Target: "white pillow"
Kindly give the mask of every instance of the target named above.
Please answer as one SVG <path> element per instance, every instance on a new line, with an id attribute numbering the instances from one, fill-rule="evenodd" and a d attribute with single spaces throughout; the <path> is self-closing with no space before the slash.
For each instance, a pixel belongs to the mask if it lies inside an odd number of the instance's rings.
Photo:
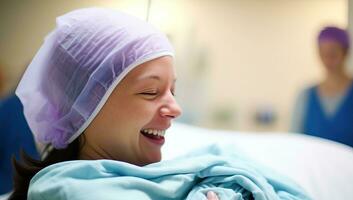
<path id="1" fill-rule="evenodd" d="M 304 188 L 313 199 L 324 200 L 353 199 L 353 149 L 347 146 L 327 140 L 300 134 L 276 133 L 246 133 L 205 129 L 178 123 L 174 123 L 172 127 L 167 131 L 166 142 L 162 150 L 163 160 L 168 160 L 201 146 L 212 143 L 230 143 L 235 144 L 236 148 L 247 154 L 250 158 L 291 178 Z"/>

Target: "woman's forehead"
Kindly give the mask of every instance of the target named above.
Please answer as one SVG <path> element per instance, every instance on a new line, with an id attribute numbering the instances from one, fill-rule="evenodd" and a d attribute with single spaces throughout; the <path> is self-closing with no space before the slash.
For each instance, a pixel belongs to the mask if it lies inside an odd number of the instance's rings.
<path id="1" fill-rule="evenodd" d="M 176 78 L 175 70 L 172 61 L 172 59 L 167 57 L 163 57 L 144 63 L 137 67 L 128 74 L 129 79 L 134 79 L 134 81 L 151 80 L 162 81 L 160 80 L 170 78 L 174 81 Z"/>

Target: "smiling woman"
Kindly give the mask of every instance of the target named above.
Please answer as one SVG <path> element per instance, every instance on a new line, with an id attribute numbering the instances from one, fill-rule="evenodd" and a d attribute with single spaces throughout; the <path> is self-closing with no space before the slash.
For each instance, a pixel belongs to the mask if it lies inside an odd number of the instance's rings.
<path id="1" fill-rule="evenodd" d="M 16 92 L 24 107 L 24 114 L 38 145 L 41 149 L 42 159 L 38 161 L 23 153 L 23 164 L 13 159 L 15 169 L 14 182 L 14 190 L 9 199 L 45 199 L 45 195 L 49 190 L 32 181 L 41 176 L 39 173 L 51 166 L 73 160 L 101 160 L 105 159 L 142 166 L 161 161 L 161 148 L 165 141 L 164 134 L 171 125 L 172 120 L 181 114 L 181 109 L 174 98 L 176 77 L 173 58 L 173 49 L 165 35 L 157 30 L 149 24 L 128 15 L 107 9 L 91 8 L 73 11 L 57 18 L 57 28 L 47 36 L 43 45 L 27 69 L 20 82 Z M 63 194 L 53 197 L 54 193 L 49 194 L 50 199 L 87 199 L 87 196 L 79 198 L 81 188 L 67 194 Z M 86 174 L 84 166 L 73 172 L 73 176 Z M 207 200 L 218 200 L 217 196 L 211 191 L 207 193 Z M 67 185 L 65 179 L 56 181 L 61 189 Z M 93 177 L 92 173 L 87 173 L 86 178 Z M 93 195 L 90 199 L 97 199 Z M 118 199 L 114 194 L 113 199 Z"/>
<path id="2" fill-rule="evenodd" d="M 74 11 L 57 18 L 57 28 L 47 36 L 43 45 L 27 69 L 16 91 L 24 107 L 24 114 L 39 146 L 45 147 L 42 151 L 42 161 L 35 161 L 24 154 L 24 164 L 14 161 L 16 170 L 14 191 L 10 199 L 26 199 L 30 179 L 42 169 L 55 163 L 72 160 L 89 160 L 108 159 L 121 161 L 141 166 L 160 161 L 161 157 L 161 147 L 164 143 L 164 133 L 170 126 L 172 120 L 181 114 L 181 110 L 174 98 L 174 91 L 176 77 L 173 58 L 173 50 L 168 40 L 164 35 L 149 24 L 138 19 L 112 10 L 92 8 Z"/>

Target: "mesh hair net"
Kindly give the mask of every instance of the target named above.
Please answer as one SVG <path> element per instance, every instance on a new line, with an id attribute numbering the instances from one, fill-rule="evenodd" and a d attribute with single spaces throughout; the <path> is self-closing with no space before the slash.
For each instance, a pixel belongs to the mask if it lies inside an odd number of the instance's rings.
<path id="1" fill-rule="evenodd" d="M 116 86 L 132 69 L 143 63 L 162 56 L 173 56 L 173 50 L 166 36 L 147 23 L 134 17 L 116 11 L 99 8 L 89 8 L 73 11 L 57 18 L 56 27 L 45 39 L 43 44 L 26 70 L 20 82 L 16 92 L 24 107 L 24 113 L 30 128 L 35 136 L 37 142 L 44 144 L 50 144 L 55 148 L 64 148 L 84 131 L 102 107 Z"/>

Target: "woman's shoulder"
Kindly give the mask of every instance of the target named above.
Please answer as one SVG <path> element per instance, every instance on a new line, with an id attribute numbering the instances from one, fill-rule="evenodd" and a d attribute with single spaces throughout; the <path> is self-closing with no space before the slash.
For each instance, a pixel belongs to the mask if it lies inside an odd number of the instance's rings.
<path id="1" fill-rule="evenodd" d="M 100 171 L 105 170 L 107 165 L 112 164 L 119 161 L 110 160 L 106 160 L 102 159 L 103 160 L 82 160 L 66 161 L 53 164 L 44 168 L 37 173 L 31 180 L 30 184 L 32 185 L 42 180 L 57 179 L 62 179 L 62 178 L 75 176 L 76 177 L 84 177 L 88 174 L 92 172 Z"/>
<path id="2" fill-rule="evenodd" d="M 310 85 L 303 88 L 303 89 L 298 92 L 297 97 L 297 102 L 300 101 L 300 102 L 304 102 L 306 101 L 308 96 L 309 96 L 309 94 L 316 90 L 316 88 L 319 86 L 317 85 Z"/>
<path id="3" fill-rule="evenodd" d="M 86 180 L 93 179 L 105 176 L 104 174 L 108 173 L 106 165 L 111 164 L 118 161 L 108 160 L 77 160 L 75 161 L 67 161 L 54 164 L 47 167 L 38 172 L 31 180 L 28 192 L 28 199 L 71 199 L 68 197 L 72 195 L 72 191 L 79 191 L 82 185 L 78 184 L 80 180 Z"/>

